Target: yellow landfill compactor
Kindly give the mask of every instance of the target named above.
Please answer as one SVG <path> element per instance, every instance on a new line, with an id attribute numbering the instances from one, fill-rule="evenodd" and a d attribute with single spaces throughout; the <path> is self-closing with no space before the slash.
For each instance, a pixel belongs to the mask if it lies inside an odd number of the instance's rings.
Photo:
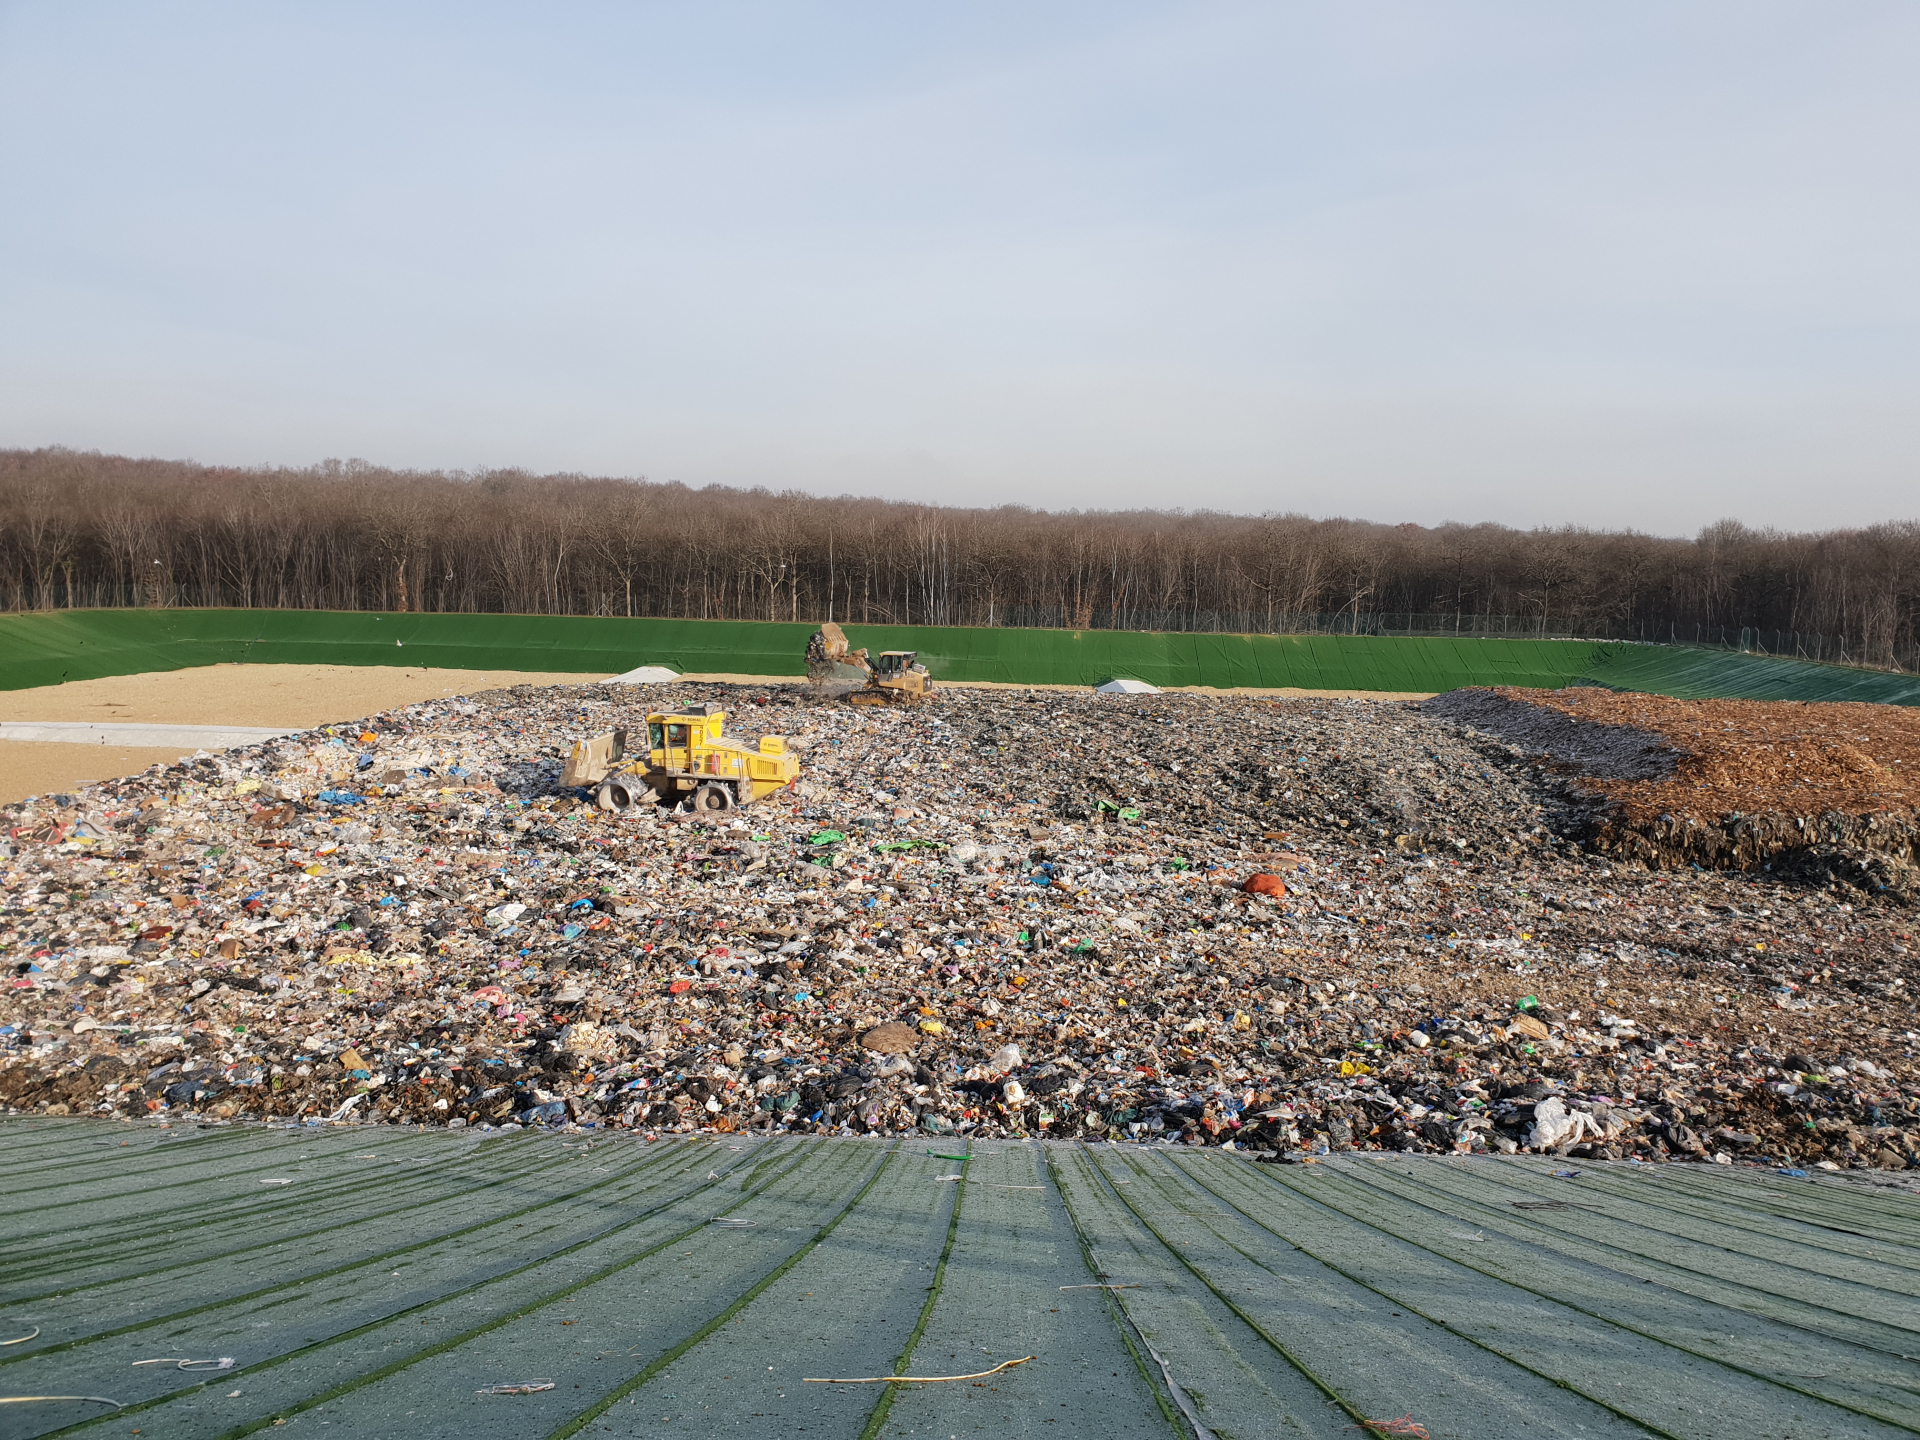
<path id="1" fill-rule="evenodd" d="M 832 678 L 838 665 L 860 669 L 867 677 L 865 686 L 847 693 L 847 703 L 860 706 L 915 705 L 931 700 L 936 687 L 926 667 L 917 663 L 917 652 L 902 651 L 882 652 L 870 661 L 867 649 L 850 650 L 844 632 L 833 622 L 824 622 L 810 639 L 806 655 L 809 676 L 819 683 Z"/>
<path id="2" fill-rule="evenodd" d="M 595 787 L 594 800 L 600 809 L 623 813 L 645 799 L 671 805 L 686 800 L 694 811 L 722 811 L 752 803 L 791 784 L 798 776 L 798 762 L 780 735 L 762 736 L 755 748 L 723 736 L 725 711 L 698 704 L 679 712 L 648 715 L 648 748 L 645 756 L 625 757 L 626 731 L 619 730 L 576 743 L 560 783 L 573 787 Z"/>

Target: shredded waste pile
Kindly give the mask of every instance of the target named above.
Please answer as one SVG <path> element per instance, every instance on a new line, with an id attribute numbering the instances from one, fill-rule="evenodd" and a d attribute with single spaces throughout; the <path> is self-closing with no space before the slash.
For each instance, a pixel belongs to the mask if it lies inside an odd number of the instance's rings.
<path id="1" fill-rule="evenodd" d="M 808 690 L 682 685 L 517 689 L 410 707 L 11 808 L 5 815 L 1 1104 L 49 1113 L 357 1123 L 1057 1137 L 1238 1145 L 1284 1161 L 1354 1147 L 1898 1168 L 1917 1167 L 1913 910 L 1858 871 L 1807 876 L 1646 867 L 1592 847 L 1611 801 L 1571 765 L 1435 709 L 1380 702 L 945 690 L 936 705 L 904 712 L 823 703 Z M 745 810 L 608 815 L 557 782 L 573 741 L 701 701 L 727 707 L 730 735 L 784 734 L 802 762 L 797 784 Z"/>
<path id="2" fill-rule="evenodd" d="M 1858 703 L 1790 703 L 1732 700 L 1691 700 L 1578 687 L 1560 691 L 1509 688 L 1460 690 L 1437 698 L 1422 709 L 1475 726 L 1554 761 L 1583 780 L 1582 790 L 1601 800 L 1586 838 L 1602 853 L 1660 868 L 1762 869 L 1819 883 L 1839 879 L 1913 903 L 1920 894 L 1920 708 Z"/>

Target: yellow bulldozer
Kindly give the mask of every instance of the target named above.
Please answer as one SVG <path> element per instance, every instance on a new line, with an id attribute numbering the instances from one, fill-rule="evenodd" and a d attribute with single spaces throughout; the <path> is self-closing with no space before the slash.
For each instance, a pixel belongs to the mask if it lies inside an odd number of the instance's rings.
<path id="1" fill-rule="evenodd" d="M 664 804 L 689 803 L 694 811 L 715 812 L 748 805 L 791 784 L 799 776 L 798 758 L 788 752 L 784 737 L 767 734 L 753 747 L 724 736 L 725 711 L 701 704 L 678 712 L 649 714 L 646 752 L 626 757 L 627 732 L 622 729 L 576 742 L 562 777 L 562 786 L 592 788 L 598 808 L 620 814 L 645 801 Z"/>
<path id="2" fill-rule="evenodd" d="M 867 649 L 850 650 L 844 632 L 832 621 L 823 623 L 809 640 L 806 656 L 809 677 L 820 685 L 833 678 L 837 666 L 847 666 L 865 673 L 866 684 L 846 694 L 847 703 L 863 706 L 916 705 L 932 700 L 936 687 L 926 667 L 917 663 L 916 651 L 886 651 L 870 659 Z"/>

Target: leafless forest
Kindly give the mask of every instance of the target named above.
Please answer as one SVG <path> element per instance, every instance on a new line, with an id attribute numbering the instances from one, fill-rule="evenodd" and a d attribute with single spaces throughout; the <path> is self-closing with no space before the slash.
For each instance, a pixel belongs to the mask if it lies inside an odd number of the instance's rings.
<path id="1" fill-rule="evenodd" d="M 977 509 L 515 471 L 423 474 L 334 461 L 307 469 L 235 469 L 46 449 L 0 452 L 0 602 L 12 609 L 158 605 L 545 613 L 1284 633 L 1311 630 L 1544 634 L 1736 642 L 1742 630 L 1770 649 L 1913 669 L 1920 618 L 1920 521 L 1799 535 L 1757 530 L 1725 520 L 1688 539 L 1564 527 L 1523 531 L 1491 524 L 1435 526 L 1199 512 Z"/>

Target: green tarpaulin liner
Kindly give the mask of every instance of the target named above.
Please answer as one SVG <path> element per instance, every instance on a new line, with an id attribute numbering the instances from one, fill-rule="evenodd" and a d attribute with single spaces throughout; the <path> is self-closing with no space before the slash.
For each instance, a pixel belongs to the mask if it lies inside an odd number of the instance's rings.
<path id="1" fill-rule="evenodd" d="M 848 625 L 852 645 L 917 651 L 937 679 L 1093 686 L 1118 676 L 1165 687 L 1187 685 L 1431 693 L 1471 684 L 1558 688 L 1577 681 L 1678 696 L 1920 703 L 1920 678 L 1730 653 L 1609 642 L 1418 637 L 1268 636 Z M 259 610 L 78 610 L 0 616 L 0 688 L 17 689 L 83 679 L 231 662 L 328 664 L 541 671 L 609 677 L 643 664 L 664 664 L 684 672 L 798 676 L 811 623 Z"/>
<path id="2" fill-rule="evenodd" d="M 1634 644 L 1614 644 L 1601 647 L 1607 652 L 1580 677 L 1615 689 L 1663 694 L 1683 698 L 1735 698 L 1806 701 L 1858 701 L 1907 705 L 1920 704 L 1920 677 L 1721 651 Z"/>

